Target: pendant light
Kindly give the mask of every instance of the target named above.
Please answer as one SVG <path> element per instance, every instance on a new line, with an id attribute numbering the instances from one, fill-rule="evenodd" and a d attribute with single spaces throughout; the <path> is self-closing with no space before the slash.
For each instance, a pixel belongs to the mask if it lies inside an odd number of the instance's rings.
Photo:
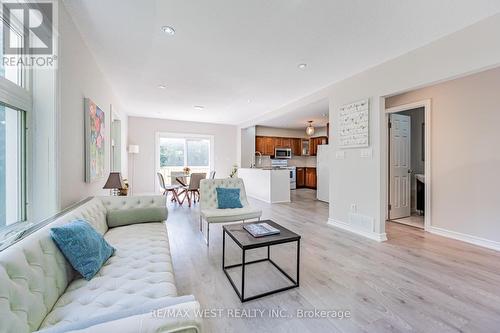
<path id="1" fill-rule="evenodd" d="M 310 120 L 309 122 L 308 120 L 308 126 L 306 128 L 306 133 L 308 136 L 312 136 L 314 134 L 315 130 L 316 129 L 312 126 L 312 122 L 314 122 Z"/>

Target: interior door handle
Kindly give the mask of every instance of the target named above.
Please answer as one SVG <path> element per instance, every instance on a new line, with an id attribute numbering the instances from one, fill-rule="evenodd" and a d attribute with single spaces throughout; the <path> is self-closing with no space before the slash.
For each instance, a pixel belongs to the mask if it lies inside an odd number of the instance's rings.
<path id="1" fill-rule="evenodd" d="M 408 169 L 408 174 L 411 174 L 413 171 L 410 169 Z"/>

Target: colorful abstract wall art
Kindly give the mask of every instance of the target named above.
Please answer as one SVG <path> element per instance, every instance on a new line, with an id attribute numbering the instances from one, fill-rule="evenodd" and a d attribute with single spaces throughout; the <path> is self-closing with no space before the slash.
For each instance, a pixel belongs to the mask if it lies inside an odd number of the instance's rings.
<path id="1" fill-rule="evenodd" d="M 90 98 L 85 98 L 84 102 L 85 122 L 85 150 L 86 154 L 85 163 L 85 182 L 90 183 L 102 178 L 105 176 L 105 114 Z"/>

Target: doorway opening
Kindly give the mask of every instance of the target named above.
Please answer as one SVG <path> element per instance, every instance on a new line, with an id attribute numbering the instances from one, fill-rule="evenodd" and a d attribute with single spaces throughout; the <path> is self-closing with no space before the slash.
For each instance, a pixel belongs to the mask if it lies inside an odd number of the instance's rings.
<path id="1" fill-rule="evenodd" d="M 422 229 L 427 229 L 430 225 L 430 101 L 423 101 L 387 109 L 388 127 L 388 182 L 388 200 L 387 221 L 403 224 Z"/>

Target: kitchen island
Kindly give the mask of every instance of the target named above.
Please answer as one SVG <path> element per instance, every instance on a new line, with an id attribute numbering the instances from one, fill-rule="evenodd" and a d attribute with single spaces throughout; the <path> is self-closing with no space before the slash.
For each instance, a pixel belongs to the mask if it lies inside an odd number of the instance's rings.
<path id="1" fill-rule="evenodd" d="M 283 169 L 257 168 L 240 168 L 238 171 L 238 177 L 243 179 L 247 196 L 251 197 L 270 203 L 290 202 L 290 174 L 289 170 Z"/>

